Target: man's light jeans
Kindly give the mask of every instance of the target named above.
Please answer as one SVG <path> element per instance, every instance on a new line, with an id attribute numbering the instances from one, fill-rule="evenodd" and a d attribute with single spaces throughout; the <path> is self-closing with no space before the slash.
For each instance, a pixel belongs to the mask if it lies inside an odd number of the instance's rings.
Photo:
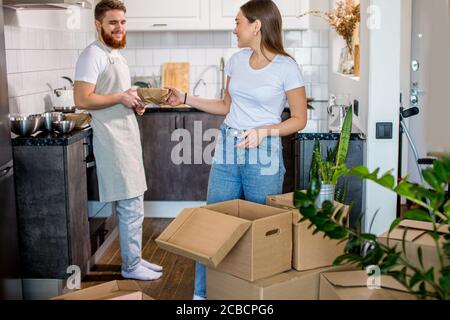
<path id="1" fill-rule="evenodd" d="M 141 261 L 142 239 L 142 227 L 144 219 L 144 207 L 143 196 L 133 198 L 124 200 L 120 200 L 116 202 L 116 212 L 118 221 L 120 248 L 122 261 L 122 270 L 129 272 L 134 271 L 139 265 Z"/>

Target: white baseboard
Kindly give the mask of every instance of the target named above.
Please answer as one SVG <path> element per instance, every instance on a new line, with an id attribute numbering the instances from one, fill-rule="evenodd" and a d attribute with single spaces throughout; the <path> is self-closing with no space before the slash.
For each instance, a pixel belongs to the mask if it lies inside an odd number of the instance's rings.
<path id="1" fill-rule="evenodd" d="M 145 217 L 158 218 L 175 218 L 182 210 L 186 208 L 190 208 L 202 206 L 207 203 L 203 201 L 144 201 L 144 207 Z M 89 218 L 106 218 L 112 215 L 112 203 L 103 203 L 95 201 L 88 201 L 88 210 Z"/>
<path id="2" fill-rule="evenodd" d="M 206 204 L 206 202 L 198 201 L 146 201 L 144 203 L 145 217 L 160 218 L 173 218 L 177 217 L 182 210 L 186 208 L 192 208 L 202 206 Z"/>

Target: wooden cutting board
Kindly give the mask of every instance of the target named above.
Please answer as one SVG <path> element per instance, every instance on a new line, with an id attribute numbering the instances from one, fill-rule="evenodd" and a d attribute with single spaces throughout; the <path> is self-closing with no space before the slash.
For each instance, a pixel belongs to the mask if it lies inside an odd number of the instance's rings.
<path id="1" fill-rule="evenodd" d="M 190 63 L 164 63 L 162 66 L 162 87 L 170 86 L 174 87 L 183 92 L 189 92 L 190 68 Z"/>

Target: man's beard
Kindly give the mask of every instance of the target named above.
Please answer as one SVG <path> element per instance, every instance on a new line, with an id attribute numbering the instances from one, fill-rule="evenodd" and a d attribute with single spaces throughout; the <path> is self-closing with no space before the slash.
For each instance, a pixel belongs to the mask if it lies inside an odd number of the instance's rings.
<path id="1" fill-rule="evenodd" d="M 120 41 L 114 39 L 112 35 L 108 35 L 105 31 L 103 27 L 101 29 L 101 34 L 102 38 L 106 45 L 114 49 L 123 49 L 126 45 L 126 33 L 125 33 Z"/>

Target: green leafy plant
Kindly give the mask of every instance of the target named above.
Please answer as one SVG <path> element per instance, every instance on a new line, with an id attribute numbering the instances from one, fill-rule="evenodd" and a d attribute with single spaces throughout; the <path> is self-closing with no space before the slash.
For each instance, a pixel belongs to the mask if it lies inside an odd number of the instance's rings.
<path id="1" fill-rule="evenodd" d="M 378 265 L 382 274 L 392 276 L 420 298 L 424 299 L 428 298 L 450 300 L 450 234 L 438 233 L 438 223 L 445 226 L 450 233 L 449 223 L 450 217 L 450 202 L 447 190 L 450 182 L 450 157 L 442 160 L 435 160 L 433 166 L 423 171 L 424 178 L 429 187 L 411 183 L 404 179 L 395 185 L 396 178 L 389 172 L 379 175 L 379 169 L 371 172 L 364 166 L 355 167 L 350 169 L 341 166 L 337 175 L 355 175 L 362 179 L 370 180 L 392 191 L 416 204 L 417 208 L 409 210 L 404 214 L 406 219 L 431 222 L 433 230 L 427 232 L 434 241 L 439 260 L 439 266 L 424 269 L 422 248 L 418 246 L 417 255 L 420 265 L 413 264 L 410 257 L 406 255 L 405 243 L 408 229 L 404 231 L 401 248 L 380 242 L 375 234 L 354 231 L 347 226 L 347 217 L 343 216 L 343 210 L 335 210 L 331 202 L 326 201 L 320 210 L 315 207 L 314 203 L 320 191 L 320 182 L 316 179 L 311 179 L 306 193 L 298 191 L 294 192 L 294 204 L 300 211 L 303 217 L 301 221 L 310 220 L 310 228 L 314 227 L 314 233 L 322 232 L 327 237 L 347 242 L 345 253 L 334 261 L 335 266 L 347 262 L 364 268 L 371 265 Z M 401 219 L 397 219 L 390 225 L 389 234 L 401 223 Z M 364 253 L 360 249 L 363 245 L 368 249 Z"/>
<path id="2" fill-rule="evenodd" d="M 334 150 L 327 149 L 327 154 L 325 159 L 322 158 L 322 151 L 320 142 L 316 140 L 313 151 L 310 173 L 312 178 L 318 179 L 322 184 L 329 184 L 336 185 L 339 177 L 340 168 L 345 167 L 345 162 L 349 148 L 352 126 L 352 106 L 349 107 L 345 117 L 337 146 Z"/>

